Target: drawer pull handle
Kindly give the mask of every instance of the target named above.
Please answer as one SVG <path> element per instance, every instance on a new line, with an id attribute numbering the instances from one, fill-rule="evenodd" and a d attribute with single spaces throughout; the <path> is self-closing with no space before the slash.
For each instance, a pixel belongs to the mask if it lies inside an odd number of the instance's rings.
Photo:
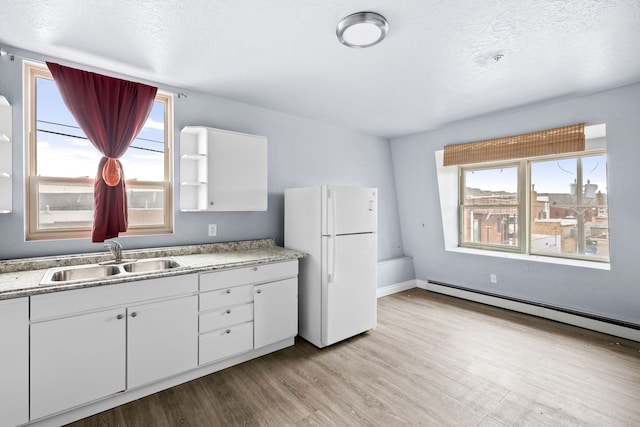
<path id="1" fill-rule="evenodd" d="M 259 294 L 262 292 L 261 288 L 260 290 L 259 288 L 256 292 Z"/>
<path id="2" fill-rule="evenodd" d="M 255 265 L 253 268 L 253 271 L 257 271 L 258 269 L 257 265 L 256 267 Z"/>
<path id="3" fill-rule="evenodd" d="M 231 292 L 230 288 L 229 290 L 228 288 L 225 292 L 226 294 L 230 294 Z"/>
<path id="4" fill-rule="evenodd" d="M 136 317 L 137 316 L 137 312 L 132 312 L 131 315 L 131 317 Z"/>
<path id="5" fill-rule="evenodd" d="M 119 320 L 123 318 L 123 315 L 122 314 L 118 314 L 117 317 L 118 321 Z"/>
<path id="6" fill-rule="evenodd" d="M 230 314 L 231 312 L 230 308 L 229 310 L 228 308 L 226 311 L 227 314 Z"/>
<path id="7" fill-rule="evenodd" d="M 229 329 L 228 328 L 225 332 L 226 334 L 230 334 L 231 330 Z"/>

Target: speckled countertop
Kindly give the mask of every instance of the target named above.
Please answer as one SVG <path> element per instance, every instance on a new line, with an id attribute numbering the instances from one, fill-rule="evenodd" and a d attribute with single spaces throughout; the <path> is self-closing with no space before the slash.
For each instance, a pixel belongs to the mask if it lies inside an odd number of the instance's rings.
<path id="1" fill-rule="evenodd" d="M 217 270 L 225 268 L 262 264 L 303 258 L 304 253 L 276 246 L 273 239 L 257 240 L 183 246 L 132 250 L 123 250 L 123 259 L 138 259 L 162 257 L 173 257 L 183 262 L 187 266 L 168 270 L 149 273 L 140 273 L 68 283 L 40 284 L 48 268 L 107 262 L 113 259 L 108 252 L 35 258 L 30 258 L 0 261 L 0 300 L 52 292 L 120 283 L 169 276 Z"/>

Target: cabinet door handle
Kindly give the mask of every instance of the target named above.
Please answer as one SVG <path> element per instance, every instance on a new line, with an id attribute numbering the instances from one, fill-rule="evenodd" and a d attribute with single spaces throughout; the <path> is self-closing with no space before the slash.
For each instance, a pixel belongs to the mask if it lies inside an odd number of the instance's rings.
<path id="1" fill-rule="evenodd" d="M 119 320 L 123 318 L 123 315 L 122 314 L 118 314 L 117 317 L 118 321 Z"/>
<path id="2" fill-rule="evenodd" d="M 258 269 L 257 265 L 256 267 L 255 265 L 253 268 L 253 271 L 257 271 Z"/>
<path id="3" fill-rule="evenodd" d="M 229 290 L 228 288 L 225 292 L 226 294 L 230 294 L 231 292 L 230 288 Z"/>
<path id="4" fill-rule="evenodd" d="M 259 294 L 262 292 L 261 288 L 260 290 L 259 288 L 256 292 Z"/>
<path id="5" fill-rule="evenodd" d="M 227 314 L 230 314 L 231 312 L 230 308 L 229 310 L 228 308 L 226 311 Z"/>
<path id="6" fill-rule="evenodd" d="M 228 328 L 225 332 L 226 334 L 230 334 L 231 332 L 230 328 L 229 330 Z"/>
<path id="7" fill-rule="evenodd" d="M 131 317 L 136 317 L 137 316 L 137 312 L 132 312 L 131 315 Z"/>

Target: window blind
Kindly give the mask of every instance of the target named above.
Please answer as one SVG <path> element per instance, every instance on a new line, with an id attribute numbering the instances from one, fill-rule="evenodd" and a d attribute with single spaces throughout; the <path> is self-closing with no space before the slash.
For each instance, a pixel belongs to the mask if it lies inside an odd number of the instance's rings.
<path id="1" fill-rule="evenodd" d="M 445 146 L 443 164 L 446 166 L 507 160 L 564 153 L 585 151 L 584 123 L 513 136 Z"/>

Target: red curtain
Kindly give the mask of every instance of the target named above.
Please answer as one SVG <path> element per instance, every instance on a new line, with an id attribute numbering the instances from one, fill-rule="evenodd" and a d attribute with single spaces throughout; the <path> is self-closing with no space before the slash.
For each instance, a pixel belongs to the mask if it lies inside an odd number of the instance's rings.
<path id="1" fill-rule="evenodd" d="M 98 170 L 94 184 L 94 217 L 92 235 L 92 242 L 102 242 L 106 239 L 117 237 L 119 233 L 127 230 L 128 222 L 126 191 L 122 166 L 118 159 L 123 155 L 142 128 L 154 104 L 157 88 L 150 86 L 46 62 L 48 67 L 67 107 L 91 142 L 104 156 L 99 163 Z"/>

